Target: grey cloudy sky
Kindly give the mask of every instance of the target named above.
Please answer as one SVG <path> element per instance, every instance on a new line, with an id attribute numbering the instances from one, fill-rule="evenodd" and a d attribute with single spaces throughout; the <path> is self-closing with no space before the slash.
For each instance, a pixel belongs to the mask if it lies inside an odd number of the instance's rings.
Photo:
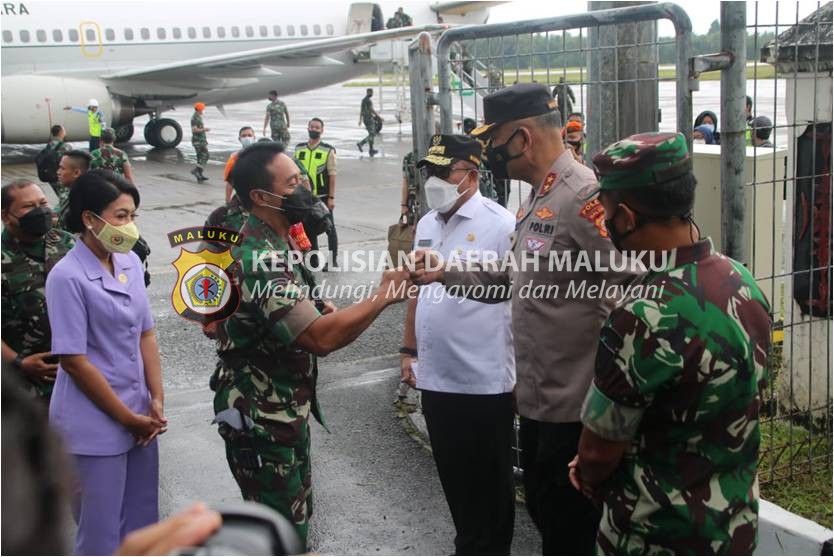
<path id="1" fill-rule="evenodd" d="M 580 13 L 587 7 L 587 2 L 527 0 L 516 0 L 491 8 L 489 23 L 504 22 L 525 19 L 532 19 Z M 800 20 L 814 11 L 821 4 L 815 1 L 801 0 L 776 2 L 771 1 L 747 2 L 747 23 L 751 26 L 757 20 L 759 26 L 774 25 L 778 19 L 780 32 L 797 21 L 797 8 Z M 720 0 L 680 0 L 675 3 L 683 7 L 689 16 L 695 33 L 700 34 L 707 32 L 712 21 L 720 18 Z M 673 34 L 673 29 L 670 23 L 662 20 L 659 30 L 660 36 L 669 36 Z"/>

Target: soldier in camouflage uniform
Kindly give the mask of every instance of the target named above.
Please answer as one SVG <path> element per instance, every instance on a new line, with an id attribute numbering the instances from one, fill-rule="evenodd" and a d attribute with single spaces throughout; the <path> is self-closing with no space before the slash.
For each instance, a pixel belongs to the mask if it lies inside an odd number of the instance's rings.
<path id="1" fill-rule="evenodd" d="M 64 141 L 66 134 L 66 130 L 62 125 L 56 124 L 51 127 L 50 132 L 50 139 L 46 147 L 56 152 L 55 161 L 59 163 L 63 155 L 73 150 L 72 145 Z M 49 182 L 58 199 L 59 203 L 68 196 L 68 189 L 63 186 L 59 180 Z"/>
<path id="2" fill-rule="evenodd" d="M 67 231 L 69 231 L 67 222 L 69 209 L 69 205 L 68 201 L 70 189 L 77 179 L 88 171 L 92 160 L 90 154 L 81 150 L 72 150 L 64 154 L 65 155 L 59 160 L 58 173 L 58 178 L 61 185 L 62 194 L 59 196 L 57 214 L 58 215 L 57 222 L 58 226 Z"/>
<path id="3" fill-rule="evenodd" d="M 191 172 L 200 183 L 209 179 L 203 173 L 209 158 L 208 146 L 206 134 L 210 129 L 205 127 L 203 119 L 203 115 L 206 105 L 201 102 L 197 102 L 194 106 L 195 110 L 191 118 L 192 144 L 196 153 L 196 166 Z"/>
<path id="4" fill-rule="evenodd" d="M 91 152 L 92 161 L 91 159 L 90 169 L 96 169 L 101 168 L 110 170 L 133 183 L 134 181 L 132 170 L 128 155 L 123 151 L 113 146 L 116 137 L 114 128 L 106 128 L 101 135 L 101 147 Z"/>
<path id="5" fill-rule="evenodd" d="M 666 269 L 647 273 L 631 288 L 643 287 L 613 310 L 601 331 L 594 378 L 582 409 L 583 430 L 577 459 L 572 463 L 571 482 L 603 505 L 597 550 L 606 554 L 751 554 L 756 546 L 758 506 L 757 462 L 760 441 L 759 426 L 760 392 L 766 382 L 771 321 L 769 304 L 744 265 L 714 251 L 710 239 L 698 240 L 691 218 L 695 185 L 685 139 L 681 134 L 653 133 L 635 135 L 612 145 L 592 159 L 600 175 L 601 199 L 611 239 L 618 248 L 667 254 Z"/>
<path id="6" fill-rule="evenodd" d="M 404 157 L 402 163 L 402 175 L 403 177 L 401 199 L 401 215 L 406 216 L 406 223 L 414 225 L 420 212 L 419 203 L 419 180 L 415 164 L 413 151 L 409 151 Z"/>
<path id="7" fill-rule="evenodd" d="M 290 126 L 290 118 L 286 104 L 278 99 L 277 91 L 274 90 L 269 92 L 268 97 L 270 101 L 266 108 L 266 115 L 264 121 L 263 135 L 266 136 L 266 129 L 268 123 L 271 131 L 271 139 L 276 142 L 280 142 L 285 146 L 289 146 L 290 138 L 289 128 Z"/>
<path id="8" fill-rule="evenodd" d="M 239 310 L 218 328 L 219 366 L 210 383 L 215 392 L 214 407 L 220 434 L 226 443 L 227 461 L 245 499 L 267 504 L 292 522 L 301 538 L 306 541 L 312 506 L 309 415 L 322 421 L 316 394 L 317 355 L 325 355 L 352 342 L 386 306 L 405 297 L 404 288 L 394 293 L 392 288 L 407 284 L 407 271 L 387 271 L 375 296 L 338 312 L 331 303 L 310 298 L 315 278 L 303 265 L 288 265 L 290 250 L 289 227 L 302 221 L 312 208 L 312 195 L 301 183 L 297 164 L 283 152 L 282 144 L 258 143 L 240 153 L 233 174 L 234 187 L 244 209 L 251 212 L 241 230 L 241 246 L 231 251 L 237 263 L 233 273 L 241 292 Z"/>
<path id="9" fill-rule="evenodd" d="M 57 370 L 57 362 L 51 362 L 51 335 L 44 290 L 47 275 L 55 265 L 75 244 L 71 235 L 57 228 L 52 228 L 52 212 L 40 187 L 27 180 L 18 180 L 2 187 L 2 219 L 4 226 L 0 243 L 2 252 L 2 360 L 22 376 L 24 384 L 32 396 L 39 397 L 48 403 Z"/>
<path id="10" fill-rule="evenodd" d="M 379 152 L 374 149 L 374 139 L 377 134 L 377 125 L 382 119 L 373 107 L 372 97 L 374 89 L 368 88 L 366 94 L 361 103 L 359 125 L 364 125 L 368 135 L 356 145 L 361 153 L 363 145 L 368 144 L 369 148 L 369 153 L 372 157 Z"/>

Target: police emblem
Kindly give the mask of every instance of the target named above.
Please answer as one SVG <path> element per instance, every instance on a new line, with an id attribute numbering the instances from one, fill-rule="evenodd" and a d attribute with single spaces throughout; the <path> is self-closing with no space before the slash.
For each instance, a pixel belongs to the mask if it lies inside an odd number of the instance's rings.
<path id="1" fill-rule="evenodd" d="M 540 251 L 546 243 L 545 241 L 540 239 L 531 237 L 527 237 L 525 240 L 526 246 L 529 251 L 536 252 Z"/>
<path id="2" fill-rule="evenodd" d="M 221 321 L 229 317 L 237 310 L 240 301 L 239 292 L 231 277 L 231 268 L 235 262 L 229 250 L 217 253 L 205 249 L 196 253 L 181 248 L 181 253 L 173 263 L 178 272 L 178 277 L 172 292 L 172 302 L 175 309 L 182 317 L 200 323 L 204 328 L 214 322 Z"/>
<path id="3" fill-rule="evenodd" d="M 441 135 L 434 135 L 432 138 L 432 146 L 436 146 L 439 145 L 442 139 Z"/>
<path id="4" fill-rule="evenodd" d="M 580 216 L 593 224 L 602 238 L 608 238 L 609 234 L 605 224 L 605 213 L 604 208 L 598 199 L 593 199 L 584 205 L 580 211 Z"/>
<path id="5" fill-rule="evenodd" d="M 535 214 L 539 219 L 544 220 L 549 220 L 555 217 L 555 213 L 547 207 L 542 207 L 537 210 Z"/>
<path id="6" fill-rule="evenodd" d="M 191 229 L 183 229 L 169 234 L 169 240 L 173 248 L 185 243 L 210 240 L 220 244 L 227 244 L 230 248 L 219 252 L 215 250 L 203 249 L 197 253 L 181 248 L 178 258 L 173 262 L 178 274 L 172 293 L 172 304 L 177 313 L 187 319 L 198 322 L 206 329 L 210 324 L 227 319 L 237 310 L 240 302 L 240 294 L 237 286 L 232 278 L 232 269 L 236 262 L 230 253 L 231 246 L 239 244 L 239 235 L 233 231 L 208 227 L 198 227 Z"/>

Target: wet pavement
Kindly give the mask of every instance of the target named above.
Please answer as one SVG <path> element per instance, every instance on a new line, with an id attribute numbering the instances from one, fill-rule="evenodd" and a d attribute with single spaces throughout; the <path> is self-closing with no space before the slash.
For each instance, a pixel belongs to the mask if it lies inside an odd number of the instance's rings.
<path id="1" fill-rule="evenodd" d="M 329 432 L 313 424 L 313 480 L 315 495 L 310 544 L 313 552 L 347 554 L 452 554 L 454 530 L 430 454 L 405 431 L 393 407 L 398 380 L 396 352 L 400 346 L 404 304 L 388 308 L 355 343 L 320 360 L 319 393 Z M 197 325 L 178 316 L 171 307 L 171 291 L 177 276 L 171 263 L 180 252 L 167 244 L 167 231 L 202 224 L 211 210 L 223 202 L 222 168 L 227 156 L 235 147 L 238 127 L 248 124 L 263 128 L 262 103 L 226 107 L 228 119 L 208 108 L 205 123 L 214 130 L 208 137 L 212 154 L 207 183 L 199 186 L 189 174 L 195 153 L 187 141 L 177 149 L 155 150 L 138 140 L 127 148 L 134 164 L 141 197 L 138 225 L 151 246 L 150 267 L 153 277 L 148 292 L 160 344 L 169 430 L 161 439 L 161 510 L 164 517 L 197 499 L 215 505 L 238 500 L 240 495 L 225 462 L 223 443 L 212 424 L 212 394 L 207 385 L 215 364 L 214 346 Z M 335 86 L 285 99 L 290 109 L 293 140 L 302 141 L 308 117 L 318 116 L 325 120 L 325 140 L 336 146 L 339 159 L 336 218 L 341 250 L 385 250 L 388 226 L 398 218 L 402 156 L 410 147 L 410 124 L 402 125 L 402 136 L 390 116 L 377 147 L 381 153 L 373 160 L 359 153 L 354 144 L 365 135 L 358 125 L 358 106 L 365 89 Z M 3 146 L 2 182 L 18 177 L 36 177 L 32 160 L 40 147 Z M 525 511 L 518 507 L 514 553 L 539 553 L 538 537 Z M 379 278 L 377 272 L 319 273 L 318 278 L 335 286 L 368 284 Z M 337 306 L 346 306 L 350 299 L 336 299 Z M 176 115 L 185 125 L 190 115 Z M 511 207 L 518 207 L 518 187 Z M 55 200 L 49 186 L 45 186 L 46 195 Z"/>

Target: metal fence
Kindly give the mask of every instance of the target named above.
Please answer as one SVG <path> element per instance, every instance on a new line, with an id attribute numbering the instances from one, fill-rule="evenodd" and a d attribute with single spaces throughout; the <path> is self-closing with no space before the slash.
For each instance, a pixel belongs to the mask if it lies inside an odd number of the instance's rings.
<path id="1" fill-rule="evenodd" d="M 442 35 L 436 47 L 438 93 L 433 94 L 432 43 L 427 35 L 413 44 L 410 54 L 415 153 L 424 153 L 435 130 L 435 108 L 439 107 L 440 127 L 444 133 L 459 132 L 464 118 L 483 119 L 482 96 L 517 82 L 539 82 L 552 88 L 564 120 L 572 112 L 581 113 L 585 122 L 585 162 L 603 146 L 638 131 L 679 130 L 693 143 L 693 102 L 697 113 L 712 112 L 719 146 L 692 145 L 695 174 L 699 178 L 695 216 L 704 234 L 713 237 L 718 249 L 746 264 L 771 302 L 774 316 L 773 347 L 767 389 L 763 396 L 760 478 L 763 483 L 832 469 L 831 339 L 832 335 L 831 135 L 832 105 L 832 3 L 809 6 L 808 2 L 723 2 L 720 15 L 720 41 L 714 54 L 693 56 L 690 19 L 678 5 L 662 3 L 604 9 L 572 16 L 452 29 Z M 676 30 L 673 38 L 657 38 L 657 21 L 670 20 Z M 708 71 L 720 71 L 720 85 L 708 80 Z M 591 9 L 611 7 L 612 2 L 590 2 Z M 751 115 L 746 112 L 747 95 L 752 101 Z M 770 127 L 770 144 L 762 141 Z"/>
<path id="2" fill-rule="evenodd" d="M 773 306 L 774 325 L 770 375 L 762 409 L 762 445 L 759 477 L 764 484 L 785 478 L 806 479 L 815 476 L 830 480 L 832 457 L 832 375 L 831 140 L 832 104 L 832 3 L 818 4 L 809 10 L 808 2 L 750 3 L 748 9 L 731 2 L 722 6 L 722 46 L 736 45 L 733 51 L 744 62 L 743 43 L 753 49 L 752 64 L 737 63 L 723 71 L 721 97 L 722 235 L 723 252 L 746 263 Z M 746 112 L 746 95 L 753 102 L 749 116 Z"/>

